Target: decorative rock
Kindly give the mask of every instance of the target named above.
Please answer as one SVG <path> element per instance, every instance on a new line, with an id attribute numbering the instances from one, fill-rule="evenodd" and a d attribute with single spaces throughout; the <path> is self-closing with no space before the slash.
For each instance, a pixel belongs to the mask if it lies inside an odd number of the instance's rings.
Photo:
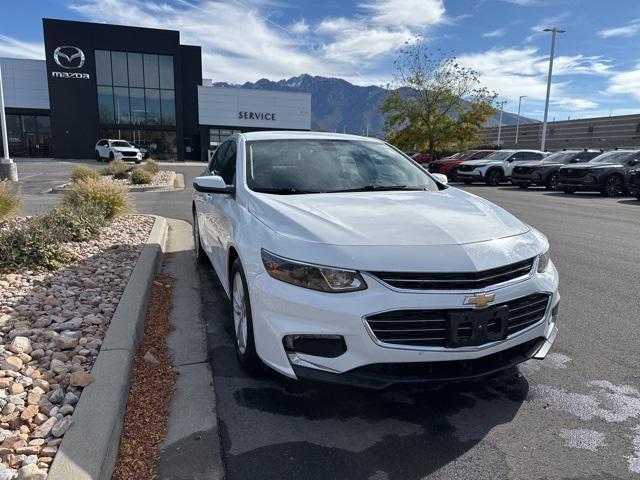
<path id="1" fill-rule="evenodd" d="M 55 389 L 49 394 L 48 398 L 51 403 L 56 404 L 61 403 L 63 400 L 65 395 L 62 389 Z"/>
<path id="2" fill-rule="evenodd" d="M 40 469 L 34 464 L 30 464 L 24 466 L 20 468 L 16 477 L 16 480 L 46 480 L 47 476 L 47 473 Z"/>
<path id="3" fill-rule="evenodd" d="M 14 479 L 16 474 L 17 474 L 17 471 L 12 469 L 8 469 L 4 468 L 6 469 L 0 469 L 0 480 L 10 480 Z"/>
<path id="4" fill-rule="evenodd" d="M 21 420 L 28 420 L 32 418 L 37 414 L 38 414 L 39 409 L 37 405 L 28 405 L 22 412 L 20 416 Z"/>
<path id="5" fill-rule="evenodd" d="M 33 350 L 30 355 L 31 355 L 32 359 L 37 360 L 38 360 L 43 357 L 44 357 L 45 353 L 43 349 L 36 349 L 38 350 Z"/>
<path id="6" fill-rule="evenodd" d="M 21 384 L 17 383 L 13 383 L 9 388 L 9 392 L 13 395 L 17 395 L 20 394 L 24 392 L 24 388 Z"/>
<path id="7" fill-rule="evenodd" d="M 160 363 L 159 361 L 151 352 L 147 351 L 143 357 L 143 358 L 146 362 L 154 365 L 158 365 Z"/>
<path id="8" fill-rule="evenodd" d="M 70 404 L 65 404 L 59 408 L 58 412 L 62 415 L 69 415 L 73 413 L 74 411 L 74 406 L 73 406 Z"/>
<path id="9" fill-rule="evenodd" d="M 56 348 L 60 350 L 69 350 L 75 348 L 78 344 L 78 339 L 70 336 L 64 335 L 60 335 L 56 340 Z"/>
<path id="10" fill-rule="evenodd" d="M 65 395 L 63 402 L 64 405 L 76 405 L 78 401 L 78 397 L 71 392 L 67 392 Z"/>
<path id="11" fill-rule="evenodd" d="M 0 389 L 8 388 L 11 383 L 13 382 L 13 379 L 9 377 L 3 377 L 5 378 L 0 378 Z"/>
<path id="12" fill-rule="evenodd" d="M 52 428 L 58 420 L 54 417 L 51 417 L 42 424 L 37 427 L 32 434 L 32 437 L 37 438 L 46 438 L 50 433 Z"/>
<path id="13" fill-rule="evenodd" d="M 53 359 L 51 362 L 50 369 L 56 374 L 60 374 L 65 373 L 68 369 L 66 365 L 63 361 L 57 359 Z"/>
<path id="14" fill-rule="evenodd" d="M 10 356 L 1 362 L 0 366 L 3 370 L 18 371 L 23 367 L 23 361 L 18 357 L 14 356 Z"/>
<path id="15" fill-rule="evenodd" d="M 64 417 L 55 424 L 52 428 L 51 433 L 53 436 L 58 438 L 63 436 L 72 424 L 73 417 L 69 415 Z"/>
<path id="16" fill-rule="evenodd" d="M 37 455 L 33 454 L 31 455 L 29 455 L 23 460 L 22 465 L 23 466 L 31 464 L 36 464 L 38 460 L 38 459 Z"/>
<path id="17" fill-rule="evenodd" d="M 24 353 L 29 354 L 32 352 L 32 348 L 30 339 L 26 337 L 20 336 L 16 336 L 12 341 L 9 347 L 10 351 L 16 354 Z"/>
<path id="18" fill-rule="evenodd" d="M 84 371 L 79 371 L 71 374 L 70 383 L 72 386 L 85 387 L 94 381 L 94 377 L 91 373 Z"/>
<path id="19" fill-rule="evenodd" d="M 48 418 L 45 414 L 41 413 L 37 413 L 33 419 L 33 421 L 36 425 L 40 425 L 45 422 Z"/>

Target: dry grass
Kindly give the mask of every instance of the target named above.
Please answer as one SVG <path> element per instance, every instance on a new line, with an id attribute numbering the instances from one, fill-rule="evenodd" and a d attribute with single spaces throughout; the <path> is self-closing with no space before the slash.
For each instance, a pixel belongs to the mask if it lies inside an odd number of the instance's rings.
<path id="1" fill-rule="evenodd" d="M 104 178 L 94 179 L 88 178 L 73 183 L 70 187 L 65 190 L 62 203 L 66 206 L 81 208 L 85 205 L 90 204 L 95 205 L 103 209 L 107 218 L 112 218 L 131 211 L 131 201 L 127 185 Z"/>
<path id="2" fill-rule="evenodd" d="M 3 221 L 16 213 L 20 205 L 20 198 L 12 182 L 8 180 L 0 180 L 0 221 Z"/>
<path id="3" fill-rule="evenodd" d="M 174 390 L 176 375 L 172 368 L 172 359 L 165 341 L 173 329 L 170 320 L 172 308 L 173 279 L 170 275 L 162 273 L 157 276 L 151 295 L 145 321 L 144 337 L 134 360 L 133 375 L 120 443 L 116 465 L 112 480 L 151 480 L 157 477 L 156 465 L 159 447 L 164 443 L 171 402 Z M 145 359 L 146 354 L 148 359 L 150 354 L 157 359 L 157 363 Z"/>

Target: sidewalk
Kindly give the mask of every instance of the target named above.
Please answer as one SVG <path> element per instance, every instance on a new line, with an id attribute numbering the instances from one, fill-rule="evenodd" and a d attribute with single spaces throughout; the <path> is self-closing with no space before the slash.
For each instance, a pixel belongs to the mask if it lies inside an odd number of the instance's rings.
<path id="1" fill-rule="evenodd" d="M 158 480 L 223 479 L 224 473 L 220 450 L 220 443 L 216 414 L 214 386 L 209 362 L 204 321 L 201 314 L 200 284 L 193 249 L 191 226 L 185 221 L 168 219 L 169 227 L 169 236 L 162 270 L 174 276 L 174 306 L 171 318 L 175 331 L 168 337 L 168 344 L 173 357 L 173 364 L 178 376 L 169 419 L 166 443 L 159 453 L 158 468 Z"/>

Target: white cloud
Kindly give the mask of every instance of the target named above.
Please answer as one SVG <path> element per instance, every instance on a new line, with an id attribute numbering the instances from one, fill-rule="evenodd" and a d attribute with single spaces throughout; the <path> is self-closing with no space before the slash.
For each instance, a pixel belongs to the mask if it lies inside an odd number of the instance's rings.
<path id="1" fill-rule="evenodd" d="M 293 33 L 298 34 L 304 34 L 308 32 L 309 30 L 309 26 L 304 19 L 301 20 L 296 22 L 289 26 L 289 30 Z"/>
<path id="2" fill-rule="evenodd" d="M 565 110 L 573 111 L 580 110 L 588 110 L 593 109 L 598 107 L 600 105 L 598 103 L 592 100 L 579 98 L 571 98 L 567 97 L 552 101 L 551 103 L 556 106 L 561 107 Z"/>
<path id="3" fill-rule="evenodd" d="M 637 19 L 625 25 L 620 27 L 616 27 L 608 29 L 604 29 L 597 32 L 598 36 L 605 39 L 613 37 L 630 37 L 640 33 L 640 19 Z"/>
<path id="4" fill-rule="evenodd" d="M 635 70 L 616 73 L 609 78 L 609 83 L 605 93 L 609 94 L 617 94 L 628 95 L 640 100 L 640 65 L 637 65 Z"/>
<path id="5" fill-rule="evenodd" d="M 0 57 L 22 58 L 33 59 L 45 59 L 44 46 L 42 43 L 30 42 L 24 42 L 8 36 L 0 34 Z"/>
<path id="6" fill-rule="evenodd" d="M 504 36 L 507 32 L 508 31 L 504 28 L 499 28 L 494 30 L 486 32 L 482 36 L 486 38 L 493 38 L 500 37 Z"/>
<path id="7" fill-rule="evenodd" d="M 529 6 L 537 4 L 539 2 L 536 0 L 501 0 L 507 3 L 509 3 L 522 6 Z"/>
<path id="8" fill-rule="evenodd" d="M 361 7 L 371 12 L 371 21 L 377 24 L 392 27 L 403 27 L 422 28 L 439 24 L 445 21 L 445 8 L 442 0 L 377 0 L 368 3 L 360 4 Z"/>

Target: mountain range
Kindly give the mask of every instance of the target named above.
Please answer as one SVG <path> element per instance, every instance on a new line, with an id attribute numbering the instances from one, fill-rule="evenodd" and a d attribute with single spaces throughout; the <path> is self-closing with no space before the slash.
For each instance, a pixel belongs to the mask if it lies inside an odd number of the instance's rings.
<path id="1" fill-rule="evenodd" d="M 214 86 L 230 86 L 242 88 L 311 93 L 311 128 L 315 130 L 345 132 L 355 134 L 368 134 L 374 136 L 383 136 L 384 117 L 379 111 L 379 107 L 384 98 L 389 94 L 389 90 L 378 86 L 359 86 L 342 79 L 303 74 L 298 76 L 276 81 L 264 78 L 254 82 L 249 82 L 239 85 L 234 85 L 226 83 L 214 83 Z M 502 121 L 503 125 L 516 125 L 518 115 L 504 111 Z M 499 111 L 485 124 L 490 127 L 499 125 Z M 520 116 L 520 124 L 538 122 L 532 119 Z"/>

